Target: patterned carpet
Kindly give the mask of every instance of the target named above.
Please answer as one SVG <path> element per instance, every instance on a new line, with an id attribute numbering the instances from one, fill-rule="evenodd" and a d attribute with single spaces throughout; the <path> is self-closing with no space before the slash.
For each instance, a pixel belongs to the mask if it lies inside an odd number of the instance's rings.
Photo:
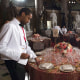
<path id="1" fill-rule="evenodd" d="M 5 65 L 4 61 L 0 60 L 0 80 L 11 80 L 9 73 Z"/>

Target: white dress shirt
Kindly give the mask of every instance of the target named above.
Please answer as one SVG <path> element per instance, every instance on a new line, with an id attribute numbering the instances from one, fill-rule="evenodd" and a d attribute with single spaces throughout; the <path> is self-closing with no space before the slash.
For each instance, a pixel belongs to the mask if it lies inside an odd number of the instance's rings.
<path id="1" fill-rule="evenodd" d="M 67 29 L 66 28 L 62 28 L 62 31 L 65 35 L 67 33 Z"/>
<path id="2" fill-rule="evenodd" d="M 2 55 L 2 59 L 7 60 L 14 60 L 21 64 L 26 65 L 28 60 L 29 59 L 20 59 L 21 53 L 28 53 L 30 56 L 30 58 L 36 58 L 36 55 L 35 54 L 28 45 L 28 41 L 26 39 L 26 44 L 24 38 L 23 37 L 24 35 L 21 27 L 19 26 L 20 22 L 15 18 L 13 20 L 8 23 L 4 24 L 2 29 L 0 33 L 0 54 Z M 26 37 L 26 32 L 25 35 Z"/>
<path id="3" fill-rule="evenodd" d="M 52 29 L 57 29 L 58 30 L 58 34 L 60 32 L 63 36 L 63 33 L 60 27 L 58 26 L 56 26 Z"/>

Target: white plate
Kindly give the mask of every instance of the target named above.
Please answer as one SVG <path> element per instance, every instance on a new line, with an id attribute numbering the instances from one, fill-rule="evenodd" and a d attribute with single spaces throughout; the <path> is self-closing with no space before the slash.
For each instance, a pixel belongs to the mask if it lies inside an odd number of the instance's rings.
<path id="1" fill-rule="evenodd" d="M 46 69 L 50 69 L 54 68 L 54 65 L 51 63 L 43 63 L 39 65 L 39 68 L 45 70 Z"/>
<path id="2" fill-rule="evenodd" d="M 29 61 L 30 62 L 34 63 L 35 61 L 36 63 L 36 60 L 32 58 L 30 58 Z"/>
<path id="3" fill-rule="evenodd" d="M 64 65 L 63 65 L 59 67 L 59 70 L 63 72 L 71 72 L 75 70 L 75 67 L 73 65 L 72 68 L 74 69 L 70 70 L 64 70 L 63 67 Z M 65 67 L 67 65 L 69 64 L 65 64 Z"/>
<path id="4" fill-rule="evenodd" d="M 42 54 L 42 52 L 36 52 L 37 57 L 38 56 L 41 56 Z"/>

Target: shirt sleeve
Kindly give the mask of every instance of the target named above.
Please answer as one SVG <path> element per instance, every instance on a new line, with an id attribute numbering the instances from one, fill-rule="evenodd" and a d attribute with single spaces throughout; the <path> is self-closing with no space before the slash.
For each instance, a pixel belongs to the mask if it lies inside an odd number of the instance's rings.
<path id="1" fill-rule="evenodd" d="M 27 38 L 26 41 L 26 47 L 27 45 L 26 51 L 30 56 L 30 58 L 36 58 L 37 56 L 36 55 L 29 45 L 28 40 L 27 42 Z M 25 33 L 25 36 L 26 38 L 26 36 L 27 35 Z M 25 31 L 25 32 L 26 33 L 26 30 Z"/>
<path id="2" fill-rule="evenodd" d="M 28 43 L 28 40 L 26 44 L 27 44 L 27 52 L 30 56 L 30 58 L 36 58 L 37 57 L 33 50 L 31 49 Z"/>
<path id="3" fill-rule="evenodd" d="M 18 61 L 20 58 L 21 54 L 21 50 L 19 49 L 17 50 L 12 48 L 8 45 L 9 43 L 10 41 L 11 43 L 11 37 L 13 37 L 13 28 L 14 26 L 6 24 L 3 26 L 3 28 L 0 34 L 0 54 L 8 58 L 8 59 Z M 15 46 L 17 46 L 16 44 Z M 15 42 L 15 41 L 14 40 L 14 42 Z"/>
<path id="4" fill-rule="evenodd" d="M 66 32 L 67 34 L 67 30 L 66 28 Z"/>

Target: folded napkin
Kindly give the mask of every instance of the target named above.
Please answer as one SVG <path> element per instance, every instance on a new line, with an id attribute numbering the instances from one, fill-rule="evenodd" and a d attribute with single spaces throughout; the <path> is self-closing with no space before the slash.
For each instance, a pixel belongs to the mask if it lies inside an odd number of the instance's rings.
<path id="1" fill-rule="evenodd" d="M 71 65 L 63 65 L 62 68 L 64 71 L 73 71 L 73 66 Z"/>
<path id="2" fill-rule="evenodd" d="M 44 63 L 40 65 L 40 68 L 45 69 L 49 69 L 53 68 L 53 64 L 51 63 Z"/>

